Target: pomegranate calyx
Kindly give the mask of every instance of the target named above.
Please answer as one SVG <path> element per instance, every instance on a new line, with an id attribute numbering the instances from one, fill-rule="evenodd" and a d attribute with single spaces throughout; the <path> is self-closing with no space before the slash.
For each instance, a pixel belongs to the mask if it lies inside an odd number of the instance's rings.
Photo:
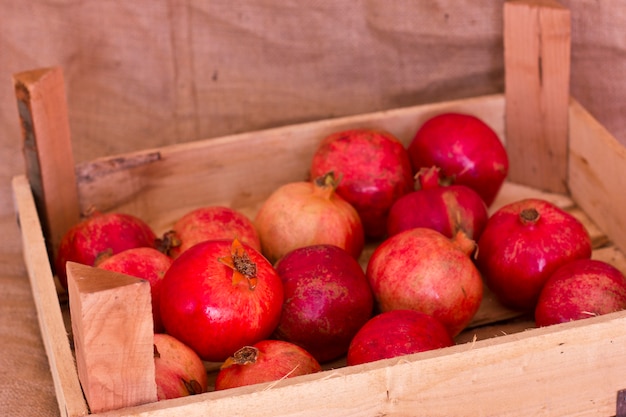
<path id="1" fill-rule="evenodd" d="M 198 394 L 203 393 L 203 390 L 201 385 L 198 381 L 194 379 L 190 380 L 186 380 L 182 378 L 181 379 L 181 380 L 185 388 L 189 394 L 190 395 L 194 395 Z"/>
<path id="2" fill-rule="evenodd" d="M 528 208 L 522 210 L 519 215 L 520 219 L 523 224 L 534 224 L 538 221 L 540 217 L 540 213 L 534 208 Z"/>
<path id="3" fill-rule="evenodd" d="M 414 187 L 418 190 L 435 189 L 440 187 L 440 168 L 436 166 L 433 166 L 428 168 L 426 167 L 421 168 L 414 177 L 416 182 Z"/>
<path id="4" fill-rule="evenodd" d="M 182 243 L 178 235 L 173 229 L 169 231 L 164 233 L 162 238 L 157 238 L 155 243 L 157 250 L 171 257 L 171 251 L 175 248 L 180 247 Z"/>
<path id="5" fill-rule="evenodd" d="M 441 171 L 440 167 L 433 165 L 434 166 L 421 168 L 414 176 L 415 184 L 414 188 L 417 190 L 434 189 L 442 187 L 446 187 L 454 184 L 455 176 L 444 176 Z"/>
<path id="6" fill-rule="evenodd" d="M 478 247 L 477 243 L 466 234 L 463 230 L 459 230 L 455 235 L 452 240 L 454 245 L 461 251 L 469 256 L 473 255 L 477 251 Z"/>
<path id="7" fill-rule="evenodd" d="M 257 267 L 256 263 L 252 261 L 248 253 L 239 240 L 235 238 L 232 243 L 230 256 L 220 257 L 218 261 L 227 266 L 233 269 L 232 285 L 235 286 L 246 279 L 250 290 L 254 290 L 258 282 L 257 271 Z"/>
<path id="8" fill-rule="evenodd" d="M 329 199 L 334 193 L 341 180 L 341 176 L 338 178 L 335 177 L 334 171 L 330 171 L 325 174 L 318 177 L 313 180 L 314 188 L 314 193 L 318 195 L 323 198 Z"/>
<path id="9" fill-rule="evenodd" d="M 255 347 L 251 346 L 244 346 L 238 350 L 221 365 L 221 369 L 227 368 L 233 365 L 242 365 L 252 364 L 256 362 L 259 353 L 259 349 Z"/>

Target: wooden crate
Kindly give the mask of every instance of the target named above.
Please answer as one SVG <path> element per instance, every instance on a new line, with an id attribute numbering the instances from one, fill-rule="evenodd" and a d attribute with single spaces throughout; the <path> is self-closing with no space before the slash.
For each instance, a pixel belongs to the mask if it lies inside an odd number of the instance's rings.
<path id="1" fill-rule="evenodd" d="M 456 346 L 347 368 L 341 360 L 327 366 L 324 372 L 270 383 L 123 408 L 97 414 L 104 416 L 280 416 L 531 415 L 615 415 L 617 393 L 626 386 L 626 311 L 538 329 L 533 327 L 533 320 L 503 308 L 488 292 L 471 326 L 457 338 Z M 448 110 L 473 114 L 488 123 L 507 145 L 507 99 L 503 93 L 495 95 L 424 105 L 265 130 L 103 158 L 76 166 L 67 176 L 78 185 L 75 192 L 81 212 L 96 206 L 99 210 L 128 212 L 142 217 L 160 233 L 166 231 L 179 216 L 196 207 L 214 204 L 229 205 L 252 217 L 263 200 L 282 183 L 307 179 L 309 162 L 319 141 L 327 134 L 347 128 L 372 127 L 388 130 L 408 145 L 418 127 L 431 116 Z M 621 182 L 626 173 L 626 150 L 577 102 L 567 96 L 564 159 L 558 161 L 565 173 L 554 172 L 562 192 L 541 191 L 535 183 L 507 182 L 491 209 L 528 196 L 546 198 L 575 214 L 584 222 L 593 237 L 595 258 L 608 261 L 626 273 L 626 216 Z M 23 242 L 23 250 L 62 416 L 88 415 L 89 408 L 83 395 L 68 334 L 66 297 L 55 282 L 48 258 L 47 242 L 65 226 L 56 224 L 54 211 L 39 213 L 36 201 L 42 198 L 40 186 L 24 175 L 15 177 L 12 182 Z M 62 159 L 67 143 L 57 143 L 48 150 Z M 361 260 L 364 265 L 374 247 L 369 245 Z M 42 161 L 36 160 L 40 172 L 47 170 Z M 51 200 L 58 212 L 69 213 Z M 536 161 L 545 161 L 545 155 L 536 154 Z M 70 212 L 65 225 L 77 214 Z M 509 154 L 514 162 L 518 154 Z"/>

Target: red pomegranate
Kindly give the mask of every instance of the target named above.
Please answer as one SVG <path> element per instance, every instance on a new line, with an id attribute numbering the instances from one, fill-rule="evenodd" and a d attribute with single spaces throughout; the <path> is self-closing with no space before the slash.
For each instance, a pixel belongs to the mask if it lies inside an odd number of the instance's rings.
<path id="1" fill-rule="evenodd" d="M 135 247 L 155 247 L 157 238 L 150 226 L 141 219 L 135 216 L 123 213 L 102 213 L 97 212 L 70 228 L 62 238 L 55 261 L 55 269 L 60 282 L 67 289 L 67 277 L 65 267 L 67 260 L 90 266 L 94 266 L 106 257 Z"/>
<path id="2" fill-rule="evenodd" d="M 436 166 L 440 167 L 444 176 L 450 178 L 456 184 L 468 186 L 478 193 L 489 207 L 492 204 L 508 174 L 509 165 L 508 156 L 502 143 L 495 132 L 485 123 L 480 119 L 472 115 L 457 113 L 443 113 L 430 118 L 420 127 L 408 147 L 409 156 L 415 173 L 421 169 Z"/>
<path id="3" fill-rule="evenodd" d="M 478 242 L 477 266 L 482 273 L 485 282 L 502 303 L 510 308 L 530 311 L 534 310 L 541 289 L 551 274 L 559 267 L 573 260 L 590 258 L 592 252 L 591 239 L 583 224 L 575 217 L 546 200 L 538 199 L 524 199 L 504 206 L 491 215 Z"/>
<path id="4" fill-rule="evenodd" d="M 236 240 L 210 240 L 199 243 L 190 248 L 173 261 L 162 282 L 161 317 L 167 333 L 189 346 L 205 361 L 221 362 L 243 346 L 253 344 L 270 336 L 279 321 L 283 299 L 282 283 L 274 268 L 261 253 L 250 246 Z"/>
<path id="5" fill-rule="evenodd" d="M 275 266 L 276 270 L 282 281 L 285 295 L 280 321 L 274 333 L 276 338 L 294 343 L 304 348 L 322 363 L 332 360 L 346 353 L 351 339 L 364 323 L 371 317 L 373 310 L 373 296 L 361 265 L 344 250 L 334 245 L 314 245 L 296 249 L 286 254 Z"/>
<path id="6" fill-rule="evenodd" d="M 413 310 L 391 310 L 373 317 L 360 329 L 351 342 L 347 355 L 347 365 L 355 365 L 425 351 L 452 346 L 454 342 L 447 330 L 439 321 L 427 314 Z"/>
<path id="7" fill-rule="evenodd" d="M 286 184 L 278 188 L 266 199 L 256 215 L 254 222 L 261 239 L 262 252 L 273 264 L 288 252 L 298 248 L 319 244 L 330 244 L 338 246 L 352 255 L 355 259 L 359 257 L 364 247 L 364 233 L 360 217 L 354 208 L 335 192 L 337 184 L 333 173 L 327 173 L 312 181 L 295 182 Z"/>
<path id="8" fill-rule="evenodd" d="M 148 247 L 142 247 L 138 248 L 133 248 L 120 252 L 105 259 L 96 266 L 99 268 L 122 273 L 146 280 L 150 283 L 154 329 L 157 334 L 164 330 L 160 314 L 160 308 L 161 286 L 163 278 L 170 266 L 172 262 L 171 258 L 154 248 Z"/>
<path id="9" fill-rule="evenodd" d="M 165 253 L 175 258 L 190 247 L 205 240 L 224 239 L 237 239 L 248 244 L 257 250 L 261 251 L 260 239 L 252 221 L 244 214 L 230 207 L 218 206 L 208 206 L 191 210 L 175 222 L 172 230 L 166 233 L 161 241 Z"/>
<path id="10" fill-rule="evenodd" d="M 416 191 L 407 194 L 401 197 L 392 205 L 389 215 L 387 226 L 387 234 L 391 236 L 408 229 L 418 227 L 432 228 L 447 237 L 452 238 L 461 230 L 471 239 L 477 240 L 485 227 L 488 217 L 487 207 L 481 197 L 471 188 L 461 185 L 453 185 L 445 186 L 440 184 L 439 167 L 422 168 L 416 176 L 418 184 Z"/>
<path id="11" fill-rule="evenodd" d="M 423 312 L 432 316 L 444 325 L 452 337 L 460 333 L 469 323 L 479 308 L 483 293 L 483 281 L 470 256 L 475 249 L 475 243 L 461 231 L 451 240 L 435 230 L 427 228 L 413 228 L 400 233 L 385 240 L 373 253 L 367 266 L 366 274 L 381 312 L 399 309 L 410 309 Z"/>
<path id="12" fill-rule="evenodd" d="M 292 343 L 276 340 L 263 340 L 251 346 L 244 346 L 225 361 L 218 374 L 215 383 L 215 389 L 220 390 L 261 383 L 315 373 L 321 371 L 321 367 L 314 357 L 304 349 Z"/>
<path id="13" fill-rule="evenodd" d="M 626 309 L 626 278 L 622 272 L 612 265 L 603 261 L 592 259 L 582 259 L 569 262 L 558 268 L 549 278 L 543 287 L 538 300 L 535 311 L 535 319 L 537 326 L 545 326 L 602 315 Z"/>
<path id="14" fill-rule="evenodd" d="M 324 138 L 313 156 L 311 167 L 311 177 L 315 178 L 328 172 L 332 171 L 341 179 L 336 192 L 352 205 L 360 215 L 366 236 L 377 239 L 385 236 L 387 218 L 390 207 L 399 197 L 413 190 L 413 176 L 407 150 L 397 138 L 388 132 L 372 129 L 354 129 L 334 133 Z"/>
<path id="15" fill-rule="evenodd" d="M 155 376 L 157 387 L 157 396 L 158 400 L 162 400 L 181 397 L 203 393 L 207 391 L 208 385 L 208 376 L 204 364 L 198 355 L 190 348 L 175 338 L 169 335 L 157 332 L 154 336 L 154 346 Z"/>

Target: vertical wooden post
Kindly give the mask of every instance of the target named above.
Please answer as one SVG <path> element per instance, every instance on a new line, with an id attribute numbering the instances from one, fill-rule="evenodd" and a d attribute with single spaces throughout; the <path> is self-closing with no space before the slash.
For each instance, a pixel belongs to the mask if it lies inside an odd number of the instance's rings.
<path id="1" fill-rule="evenodd" d="M 49 256 L 52 260 L 63 234 L 80 219 L 80 212 L 76 182 L 75 167 L 71 145 L 71 140 L 63 74 L 59 67 L 40 69 L 18 73 L 13 76 L 18 109 L 23 135 L 23 149 L 28 179 L 30 183 L 43 229 Z"/>
<path id="2" fill-rule="evenodd" d="M 91 412 L 97 413 L 157 401 L 157 392 L 155 376 L 153 324 L 150 287 L 150 282 L 125 275 L 68 261 L 67 268 L 71 319 L 76 355 L 76 362 L 80 381 Z"/>
<path id="3" fill-rule="evenodd" d="M 504 44 L 506 119 L 506 140 L 507 150 L 510 156 L 509 180 L 553 192 L 567 192 L 568 110 L 569 100 L 571 24 L 569 10 L 554 0 L 512 0 L 504 3 Z"/>

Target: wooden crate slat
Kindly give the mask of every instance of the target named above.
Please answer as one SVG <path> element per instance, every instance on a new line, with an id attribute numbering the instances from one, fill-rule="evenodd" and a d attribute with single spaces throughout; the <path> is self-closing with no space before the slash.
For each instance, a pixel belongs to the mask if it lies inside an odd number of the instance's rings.
<path id="1" fill-rule="evenodd" d="M 88 408 L 82 392 L 59 301 L 57 291 L 48 259 L 46 246 L 40 222 L 28 179 L 23 175 L 13 178 L 12 183 L 13 193 L 21 232 L 24 261 L 28 272 L 41 333 L 49 363 L 61 416 L 77 417 L 88 414 Z"/>

